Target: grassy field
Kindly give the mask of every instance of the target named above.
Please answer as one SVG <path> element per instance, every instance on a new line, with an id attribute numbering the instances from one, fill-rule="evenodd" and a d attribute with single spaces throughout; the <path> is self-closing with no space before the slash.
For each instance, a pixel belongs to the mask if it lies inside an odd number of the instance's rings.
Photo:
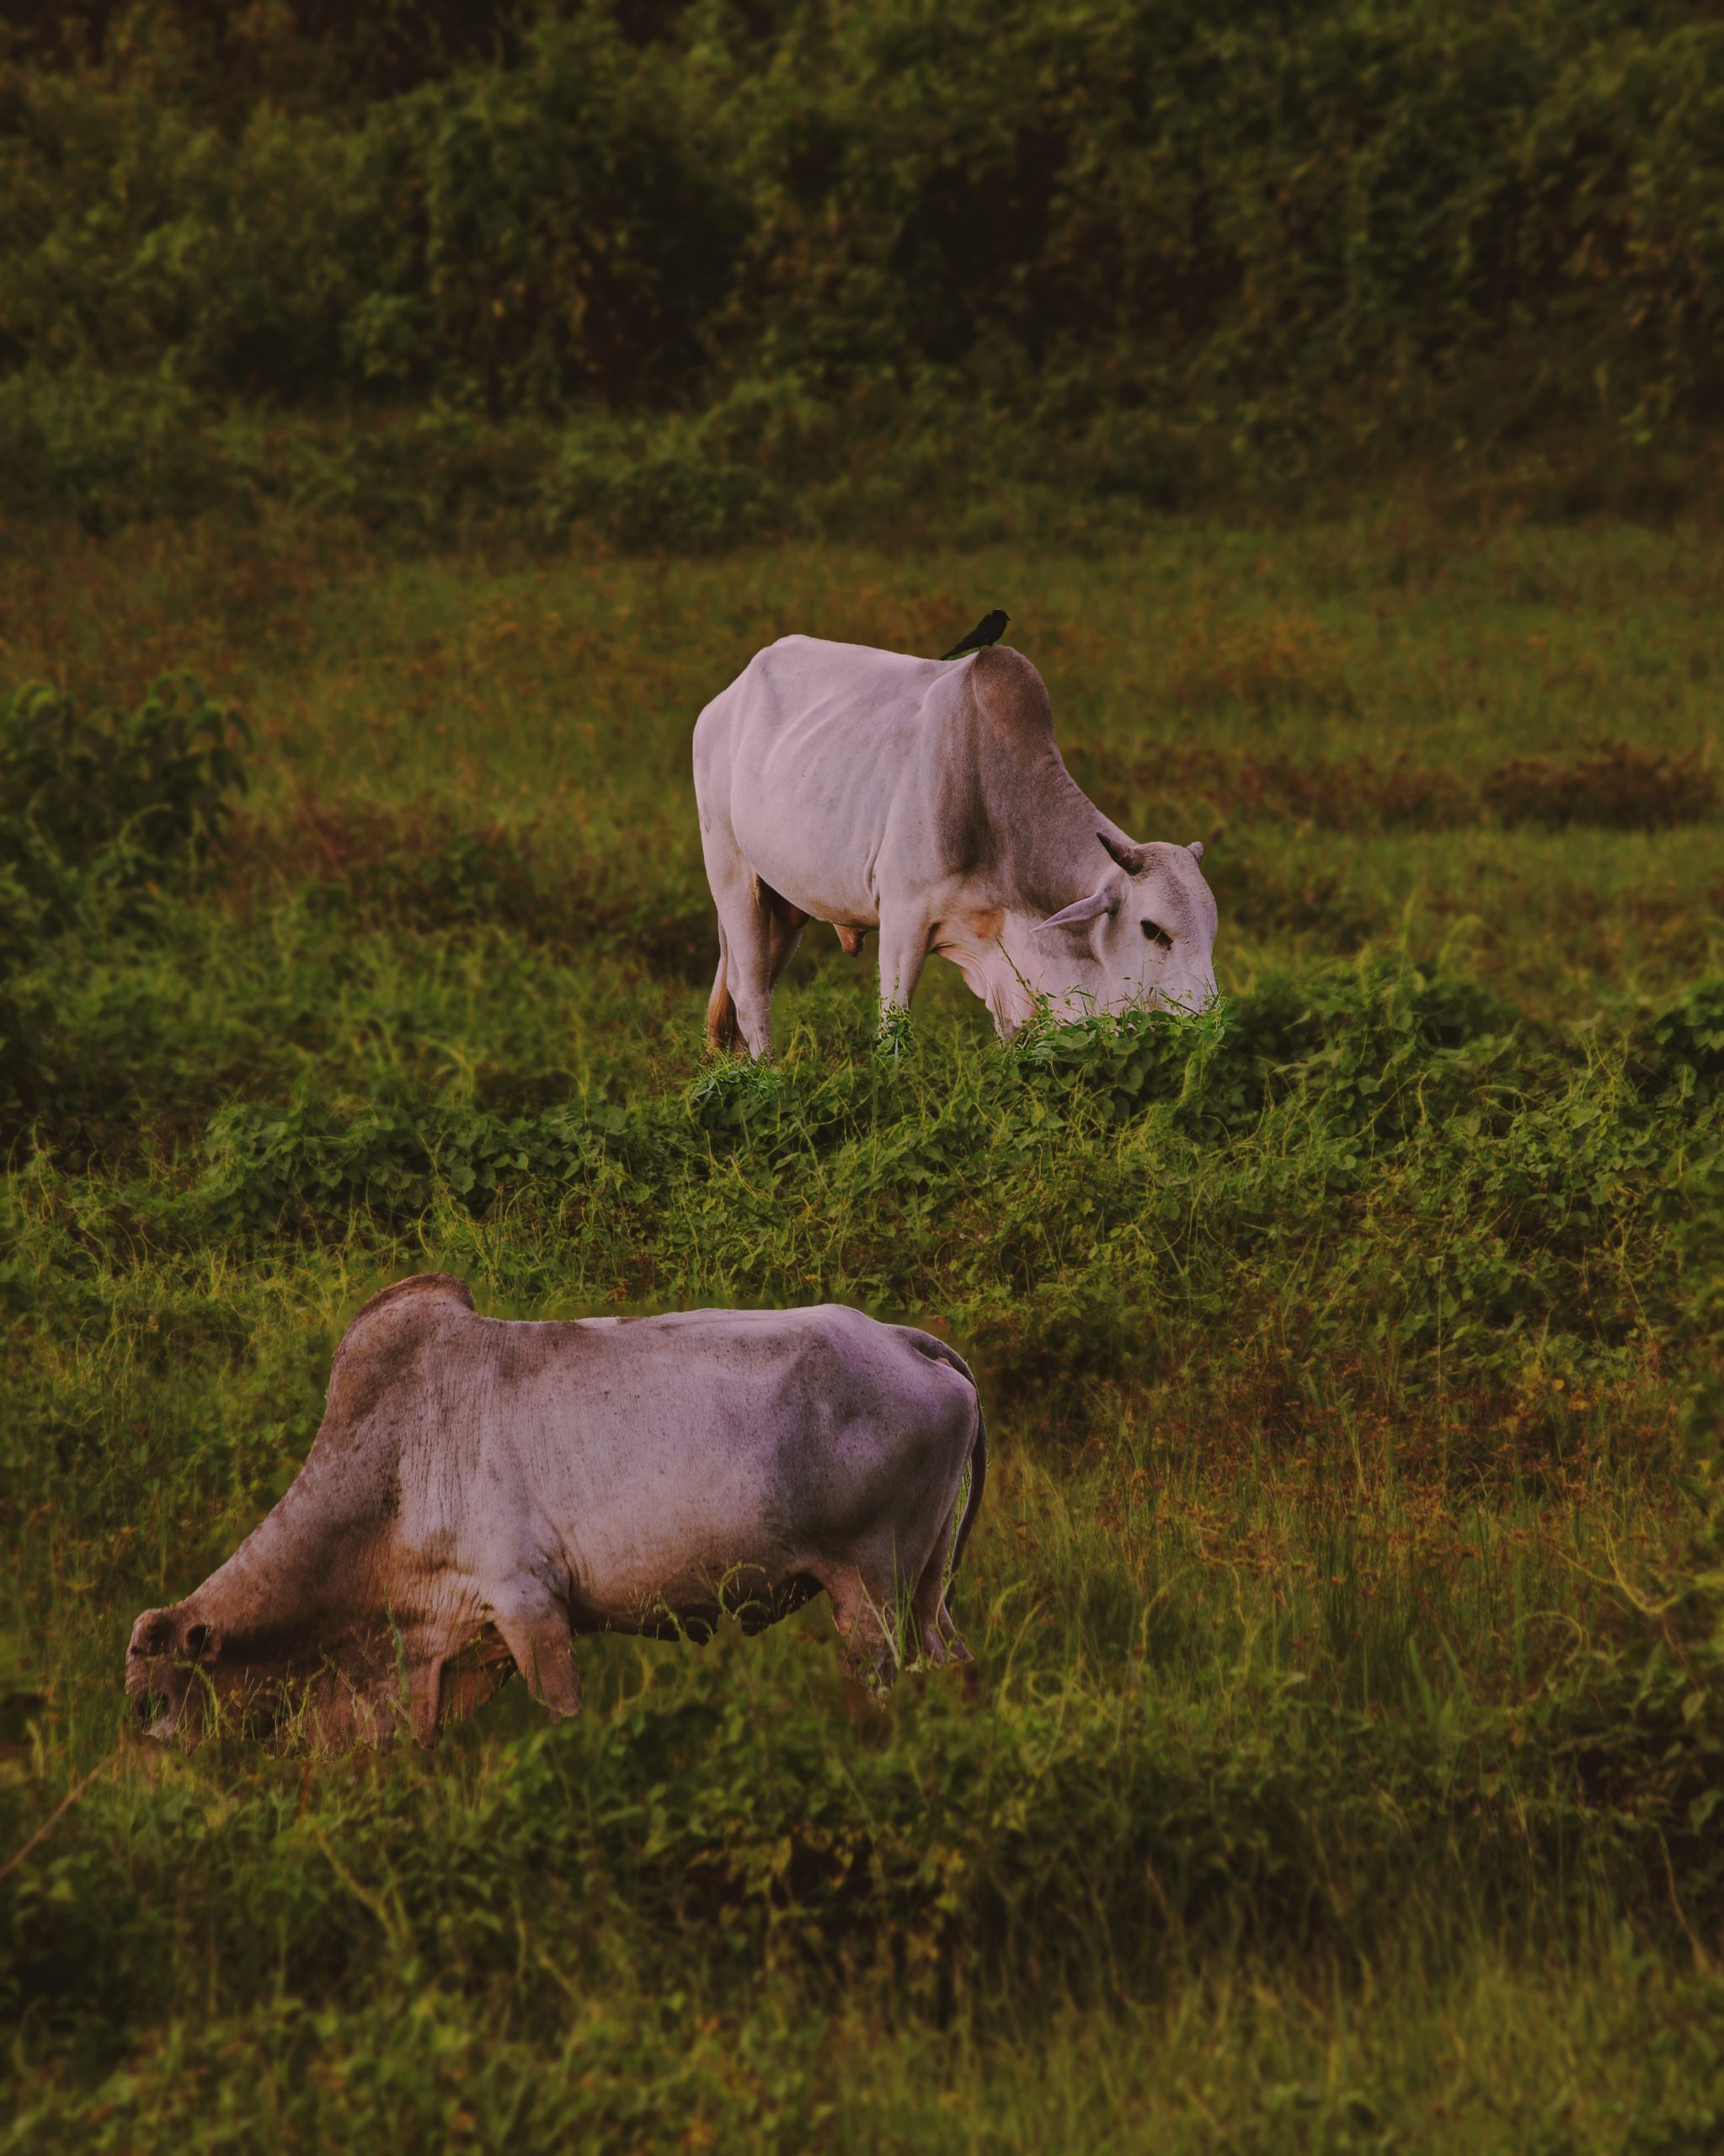
<path id="1" fill-rule="evenodd" d="M 0 558 L 0 686 L 50 680 L 66 701 L 36 720 L 40 792 L 110 827 L 31 835 L 15 702 L 0 826 L 0 1098 L 11 1161 L 0 1195 L 0 1864 L 75 1800 L 0 1883 L 4 2146 L 37 2148 L 455 2148 L 1610 2151 L 1698 2156 L 1724 2140 L 1724 1481 L 1717 1470 L 1724 1278 L 1724 861 L 1716 776 L 1724 542 L 1715 530 L 1456 521 L 1403 505 L 1310 526 L 1167 523 L 1142 539 L 894 552 L 812 545 L 698 562 L 483 552 L 399 559 L 336 527 L 167 528 L 19 545 Z M 136 1612 L 189 1591 L 287 1486 L 315 1429 L 334 1343 L 378 1284 L 431 1267 L 461 1274 L 488 1313 L 546 1315 L 836 1298 L 942 1331 L 981 1374 L 997 1465 L 955 1604 L 976 1668 L 901 1684 L 883 1716 L 851 1711 L 822 1601 L 756 1641 L 585 1644 L 586 1715 L 553 1731 L 515 1687 L 431 1755 L 280 1759 L 233 1745 L 163 1754 L 125 1732 L 120 1670 Z M 763 642 L 791 629 L 931 653 L 995 603 L 1046 676 L 1072 769 L 1134 835 L 1207 841 L 1225 1014 L 1198 1026 L 1095 1022 L 1005 1051 L 947 969 L 926 978 L 907 1057 L 875 1054 L 873 969 L 812 932 L 779 997 L 773 1073 L 710 1072 L 700 1035 L 714 950 L 686 766 L 693 715 Z M 171 668 L 245 714 L 244 793 L 185 843 L 128 815 L 121 730 L 91 712 L 135 710 Z"/>

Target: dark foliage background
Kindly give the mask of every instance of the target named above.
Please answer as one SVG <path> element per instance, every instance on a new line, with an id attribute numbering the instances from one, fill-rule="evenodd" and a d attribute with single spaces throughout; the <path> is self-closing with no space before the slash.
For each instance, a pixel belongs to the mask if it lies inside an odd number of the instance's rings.
<path id="1" fill-rule="evenodd" d="M 1724 406 L 1724 20 L 1714 8 L 1619 0 L 1400 0 L 985 6 L 655 0 L 467 9 L 442 0 L 349 11 L 322 0 L 145 0 L 134 7 L 15 10 L 0 62 L 0 471 L 9 496 L 103 521 L 270 492 L 342 495 L 387 521 L 403 476 L 442 475 L 437 515 L 475 495 L 561 530 L 585 520 L 632 543 L 721 544 L 817 504 L 910 492 L 943 469 L 1059 478 L 1068 492 L 1164 507 L 1432 454 L 1480 462 L 1556 443 L 1656 497 Z M 322 454 L 312 421 L 366 421 Z"/>

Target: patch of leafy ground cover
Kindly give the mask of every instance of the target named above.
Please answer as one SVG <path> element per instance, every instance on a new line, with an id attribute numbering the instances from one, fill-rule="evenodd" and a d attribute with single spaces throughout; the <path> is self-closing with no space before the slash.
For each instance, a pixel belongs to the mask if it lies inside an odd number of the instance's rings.
<path id="1" fill-rule="evenodd" d="M 873 2146 L 884 2104 L 918 2145 L 942 2145 L 940 2091 L 1040 2146 L 1064 2104 L 1122 2143 L 1144 2106 L 1203 2148 L 1219 2068 L 1258 2047 L 1299 2068 L 1253 2072 L 1222 2115 L 1272 2148 L 1348 2122 L 1405 2132 L 1452 2116 L 1435 2146 L 1474 2146 L 1491 2121 L 1644 2128 L 1704 2116 L 1718 2007 L 1684 1936 L 1716 1924 L 1715 1849 L 1700 1814 L 1718 1742 L 1705 1642 L 1595 1595 L 1578 1643 L 1574 1582 L 1645 1502 L 1598 1481 L 1570 1508 L 1341 1501 L 1275 1477 L 1159 1476 L 1154 1516 L 1124 1534 L 1087 1475 L 1040 1474 L 1018 1454 L 966 1601 L 987 1665 L 979 1688 L 905 1692 L 884 1722 L 851 1726 L 818 1623 L 705 1652 L 616 1642 L 587 1647 L 594 1700 L 580 1733 L 538 1730 L 512 1701 L 437 1757 L 312 1767 L 208 1751 L 189 1761 L 127 1757 L 93 1786 L 9 1903 L 7 1971 L 21 1993 L 18 2133 L 262 2145 L 276 2125 L 433 2146 L 463 2111 L 478 2146 L 501 2146 L 514 2116 L 577 2126 L 626 2148 L 671 2121 L 788 2148 L 830 2103 L 841 2138 Z M 1465 2004 L 1476 1988 L 1513 2001 L 1524 2044 L 1567 2038 L 1563 2068 L 1488 2045 Z M 1098 2103 L 1086 2063 L 1097 2049 L 1149 2044 Z M 1025 2056 L 1075 2078 L 1038 2097 L 1017 2082 Z M 1474 1655 L 1500 1629 L 1500 1663 L 1457 1672 L 1444 1640 Z M 1605 2061 L 1575 2057 L 1582 2026 L 1606 2039 Z M 237 2118 L 235 2070 L 263 2093 Z M 195 2013 L 162 2015 L 195 1985 Z M 1653 2046 L 1631 2072 L 1625 2042 Z"/>
<path id="2" fill-rule="evenodd" d="M 816 2012 L 795 1983 L 756 1984 L 754 2009 L 740 2020 L 683 1991 L 638 1993 L 607 1970 L 605 1988 L 562 1992 L 542 1968 L 530 1974 L 561 2001 L 555 2043 L 536 2043 L 437 1989 L 320 2016 L 291 1999 L 242 2018 L 209 2016 L 147 2052 L 94 2101 L 33 2109 L 28 2124 L 49 2145 L 64 2131 L 89 2148 L 245 2147 L 291 2138 L 324 2147 L 499 2148 L 573 2138 L 606 2152 L 670 2147 L 953 2150 L 1163 2148 L 1179 2152 L 1429 2149 L 1501 2153 L 1592 2147 L 1701 2151 L 1715 2136 L 1719 2002 L 1705 1980 L 1671 1978 L 1653 1956 L 1606 1941 L 1583 1967 L 1506 1965 L 1483 1954 L 1463 1982 L 1430 1977 L 1410 1951 L 1399 1981 L 1373 1983 L 1365 2010 L 1346 2015 L 1247 1968 L 1211 1990 L 1187 1989 L 1177 2006 L 1102 2018 L 1065 2014 L 1027 2042 L 976 2041 L 953 2025 L 889 2028 L 856 2009 Z M 243 2089 L 232 2068 L 238 2056 L 252 2069 Z"/>
<path id="3" fill-rule="evenodd" d="M 143 878 L 118 877 L 97 834 L 51 921 L 19 907 L 6 990 L 48 1085 L 14 1139 L 4 1202 L 0 1483 L 13 1700 L 0 1727 L 0 1862 L 93 1766 L 98 1777 L 0 1892 L 1 1979 L 21 2009 L 6 2115 L 19 2144 L 502 2143 L 574 2132 L 599 2145 L 1055 2145 L 1219 2147 L 1707 2147 L 1718 2040 L 1717 1597 L 1709 1396 L 1719 1299 L 1718 992 L 1704 972 L 1713 829 L 1304 832 L 1246 816 L 1214 846 L 1227 1022 L 1195 1028 L 1099 1022 L 999 1051 L 953 985 L 931 976 L 909 1055 L 875 1057 L 869 974 L 815 945 L 784 985 L 776 1071 L 706 1070 L 697 959 L 654 940 L 654 911 L 700 931 L 682 755 L 691 712 L 764 626 L 853 632 L 926 595 L 1014 565 L 758 555 L 686 584 L 653 563 L 284 563 L 282 621 L 256 562 L 230 592 L 197 536 L 96 564 L 123 636 L 68 579 L 6 632 L 81 657 L 77 710 L 138 708 L 125 639 L 168 653 L 173 627 L 255 728 L 245 798 Z M 510 1694 L 429 1761 L 282 1763 L 226 1748 L 166 1759 L 122 1747 L 117 1673 L 131 1615 L 200 1578 L 285 1486 L 311 1437 L 341 1325 L 382 1281 L 430 1265 L 459 1272 L 499 1315 L 842 1297 L 943 1329 L 982 1366 L 1000 1465 L 959 1602 L 977 1681 L 904 1687 L 883 1722 L 851 1721 L 817 1606 L 761 1641 L 586 1646 L 590 1717 L 552 1732 Z M 1170 532 L 1113 564 L 1037 563 L 1062 613 L 1054 691 L 1123 760 L 1147 723 L 1204 727 L 1248 754 L 1395 755 L 1476 776 L 1510 753 L 1561 757 L 1577 710 L 1658 755 L 1705 750 L 1700 556 L 1632 534 L 1412 536 L 1426 566 L 1406 584 L 1373 568 L 1380 534 Z M 1304 657 L 1259 699 L 1220 615 L 1172 673 L 1180 605 L 1204 575 L 1268 653 L 1282 609 L 1329 606 L 1338 661 Z M 1507 625 L 1503 588 L 1533 572 L 1570 601 L 1560 664 Z M 1652 955 L 1611 941 L 1631 894 L 1659 889 L 1695 939 Z M 1467 643 L 1489 653 L 1496 738 L 1450 693 Z M 1494 917 L 1473 929 L 1429 902 L 1449 874 Z"/>

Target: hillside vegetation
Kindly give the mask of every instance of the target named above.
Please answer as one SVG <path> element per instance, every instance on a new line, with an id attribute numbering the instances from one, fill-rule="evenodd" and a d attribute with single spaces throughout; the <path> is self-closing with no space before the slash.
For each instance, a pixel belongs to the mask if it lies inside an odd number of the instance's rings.
<path id="1" fill-rule="evenodd" d="M 1724 19 L 1709 0 L 1069 0 L 1059 7 L 809 0 L 24 2 L 0 24 L 0 2149 L 1130 2150 L 1702 2156 L 1724 2143 L 1724 820 L 1719 773 Z M 286 1489 L 307 1451 L 342 1329 L 380 1285 L 434 1267 L 462 1276 L 488 1315 L 558 1316 L 836 1299 L 939 1331 L 974 1363 L 995 1448 L 985 1508 L 953 1598 L 975 1667 L 905 1681 L 878 1714 L 841 1682 L 824 1600 L 757 1641 L 581 1643 L 587 1712 L 553 1730 L 515 1685 L 430 1756 L 161 1750 L 126 1726 L 121 1670 L 133 1617 L 195 1587 Z M 1224 1001 L 1199 1019 L 1101 1016 L 1001 1044 L 947 968 L 926 977 L 909 1036 L 878 1048 L 873 969 L 814 930 L 779 993 L 772 1067 L 707 1060 L 701 1024 L 716 950 L 687 768 L 694 715 L 761 644 L 790 630 L 932 654 L 995 604 L 1048 680 L 1072 771 L 1134 835 L 1205 842 Z"/>
<path id="2" fill-rule="evenodd" d="M 1717 1335 L 1724 1288 L 1724 964 L 1716 730 L 1720 544 L 1704 529 L 1459 527 L 1402 505 L 1277 531 L 1188 520 L 1108 548 L 759 547 L 706 563 L 473 549 L 404 558 L 340 526 L 155 527 L 109 542 L 64 532 L 0 566 L 0 1110 L 8 1165 L 0 1199 L 0 2008 L 11 2028 L 0 2130 L 18 2148 L 840 2148 L 1700 2152 L 1721 2136 L 1724 1619 Z M 758 1641 L 583 1645 L 588 1713 L 552 1730 L 515 1687 L 434 1754 L 281 1760 L 235 1744 L 163 1754 L 125 1732 L 120 1669 L 134 1614 L 189 1589 L 287 1486 L 315 1430 L 333 1345 L 376 1285 L 440 1267 L 498 1315 L 841 1299 L 939 1329 L 977 1364 L 997 1450 L 986 1508 L 954 1597 L 975 1670 L 905 1682 L 879 1716 L 844 1694 L 823 1602 Z M 686 772 L 692 716 L 761 643 L 789 627 L 933 652 L 996 600 L 1048 678 L 1073 769 L 1134 835 L 1207 841 L 1225 1007 L 1200 1022 L 1102 1019 L 1001 1047 L 947 969 L 930 974 L 906 1054 L 876 1053 L 872 971 L 812 935 L 782 990 L 772 1070 L 706 1064 L 700 1027 L 714 948 Z"/>
<path id="3" fill-rule="evenodd" d="M 1724 317 L 1724 21 L 1689 0 L 1168 0 L 928 8 L 915 0 L 616 0 L 615 6 L 274 0 L 240 11 L 193 0 L 15 10 L 0 46 L 0 481 L 9 504 L 109 530 L 135 518 L 292 500 L 419 540 L 456 516 L 507 521 L 552 543 L 582 526 L 622 542 L 708 548 L 771 531 L 890 532 L 967 502 L 985 526 L 1013 488 L 1075 530 L 1230 496 L 1273 502 L 1414 461 L 1478 483 L 1506 468 L 1533 504 L 1561 515 L 1605 501 L 1658 515 L 1708 497 Z"/>

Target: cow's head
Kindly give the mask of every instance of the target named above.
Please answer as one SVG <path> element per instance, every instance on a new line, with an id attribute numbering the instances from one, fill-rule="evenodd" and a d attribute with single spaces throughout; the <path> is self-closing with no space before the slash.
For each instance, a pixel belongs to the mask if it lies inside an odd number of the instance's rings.
<path id="1" fill-rule="evenodd" d="M 125 1684 L 131 1715 L 145 1733 L 157 1739 L 182 1734 L 195 1742 L 211 1721 L 216 1703 L 228 1687 L 223 1684 L 222 1639 L 220 1629 L 199 1613 L 194 1598 L 168 1609 L 145 1611 L 135 1623 L 127 1652 Z"/>
<path id="2" fill-rule="evenodd" d="M 1102 1009 L 1118 1010 L 1138 1001 L 1193 1011 L 1204 1008 L 1217 994 L 1212 958 L 1218 918 L 1214 900 L 1199 867 L 1203 844 L 1122 844 L 1098 831 L 1099 844 L 1114 864 L 1093 892 L 1039 923 L 1036 933 L 1044 947 L 1065 941 L 1073 979 L 1054 986 L 1061 965 L 1050 950 L 1040 969 L 1055 994 L 1075 990 Z"/>
<path id="3" fill-rule="evenodd" d="M 270 1740 L 279 1748 L 341 1749 L 354 1742 L 385 1747 L 410 1726 L 423 1743 L 435 1744 L 440 1724 L 470 1715 L 494 1694 L 512 1668 L 508 1652 L 493 1631 L 470 1640 L 458 1625 L 452 1638 L 430 1636 L 410 1620 L 404 1630 L 386 1609 L 355 1620 L 291 1630 L 239 1620 L 239 1634 L 232 1635 L 214 1618 L 204 1589 L 176 1605 L 143 1612 L 133 1628 L 126 1659 L 125 1684 L 133 1724 L 152 1739 L 179 1738 L 190 1748 L 215 1733 Z"/>

